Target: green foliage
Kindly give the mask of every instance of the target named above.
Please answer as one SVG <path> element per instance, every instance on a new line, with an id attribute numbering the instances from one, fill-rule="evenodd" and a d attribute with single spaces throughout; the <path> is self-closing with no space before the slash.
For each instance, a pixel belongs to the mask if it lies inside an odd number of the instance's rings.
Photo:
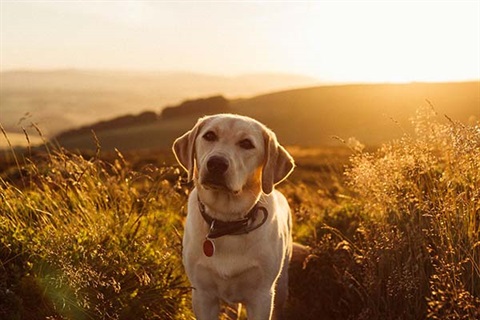
<path id="1" fill-rule="evenodd" d="M 0 210 L 0 257 L 2 262 L 0 273 L 0 312 L 1 318 L 24 319 L 44 319 L 48 317 L 59 319 L 178 319 L 188 317 L 184 307 L 187 287 L 179 261 L 180 238 L 176 230 L 181 227 L 180 215 L 183 199 L 175 189 L 173 184 L 165 179 L 174 169 L 146 168 L 143 173 L 133 172 L 121 156 L 112 165 L 96 159 L 88 161 L 77 155 L 57 152 L 48 156 L 47 160 L 38 164 L 28 162 L 22 169 L 24 178 L 19 181 L 21 188 L 10 182 L 0 180 L 1 193 Z"/>

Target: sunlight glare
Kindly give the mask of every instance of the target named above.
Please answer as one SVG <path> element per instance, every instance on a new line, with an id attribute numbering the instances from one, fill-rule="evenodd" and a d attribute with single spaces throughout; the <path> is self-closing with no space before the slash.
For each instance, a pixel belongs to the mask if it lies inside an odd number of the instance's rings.
<path id="1" fill-rule="evenodd" d="M 384 82 L 443 81 L 450 79 L 480 79 L 480 23 L 477 12 L 470 10 L 459 1 L 456 7 L 447 2 L 433 5 L 427 2 L 404 3 L 394 2 L 380 3 L 376 2 L 358 3 L 348 2 L 348 4 L 326 3 L 322 6 L 314 6 L 298 17 L 297 37 L 304 32 L 302 40 L 295 43 L 300 46 L 292 51 L 293 56 L 304 56 L 303 60 L 291 58 L 295 65 L 305 73 L 309 73 L 322 79 L 326 78 L 339 81 Z M 289 31 L 283 30 L 287 36 Z"/>
<path id="2" fill-rule="evenodd" d="M 209 2 L 205 3 L 137 1 L 91 3 L 87 2 L 1 2 L 1 70 L 20 68 L 45 69 L 70 68 L 152 70 L 182 71 L 232 76 L 253 73 L 282 73 L 307 75 L 325 82 L 398 82 L 421 81 L 456 81 L 480 79 L 480 1 L 405 1 L 386 0 L 378 1 L 249 2 Z"/>

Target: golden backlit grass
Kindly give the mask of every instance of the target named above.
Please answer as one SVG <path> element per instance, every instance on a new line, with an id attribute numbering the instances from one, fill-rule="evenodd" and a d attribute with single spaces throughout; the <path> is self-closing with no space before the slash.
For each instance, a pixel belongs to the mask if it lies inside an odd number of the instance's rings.
<path id="1" fill-rule="evenodd" d="M 294 239 L 311 247 L 312 253 L 303 264 L 291 266 L 290 275 L 289 319 L 472 319 L 480 317 L 480 129 L 477 123 L 466 125 L 450 120 L 442 121 L 429 107 L 418 111 L 413 121 L 416 133 L 384 145 L 376 151 L 366 152 L 358 142 L 354 144 L 350 153 L 332 149 L 315 150 L 290 149 L 297 158 L 298 170 L 280 188 L 288 198 L 294 214 Z M 51 146 L 46 152 L 31 150 L 24 155 L 13 151 L 6 155 L 12 166 L 3 169 L 0 182 L 0 319 L 191 319 L 188 285 L 180 261 L 182 224 L 188 187 L 180 183 L 180 170 L 163 165 L 159 155 L 146 154 L 128 161 L 121 153 L 101 160 L 98 152 L 86 158 Z"/>
<path id="2" fill-rule="evenodd" d="M 184 302 L 188 289 L 179 266 L 180 238 L 177 229 L 181 228 L 180 209 L 183 205 L 183 200 L 166 179 L 175 169 L 146 167 L 143 172 L 134 172 L 120 155 L 111 165 L 95 158 L 87 160 L 80 156 L 59 151 L 49 153 L 44 160 L 34 163 L 28 160 L 20 167 L 21 174 L 15 184 L 0 178 L 0 318 L 5 319 L 113 319 L 185 319 Z"/>
<path id="3" fill-rule="evenodd" d="M 302 272 L 294 273 L 291 289 L 292 297 L 292 318 L 296 315 L 303 319 L 393 319 L 477 319 L 480 315 L 480 128 L 478 124 L 466 125 L 449 120 L 442 124 L 431 108 L 419 109 L 413 121 L 416 127 L 415 134 L 386 144 L 374 152 L 355 151 L 345 172 L 347 183 L 343 191 L 345 198 L 324 208 L 310 195 L 302 198 L 301 207 L 306 205 L 316 226 L 308 228 L 314 230 L 313 253 Z"/>
<path id="4" fill-rule="evenodd" d="M 363 212 L 371 219 L 394 234 L 400 243 L 400 248 L 394 246 L 390 249 L 395 253 L 392 277 L 398 272 L 395 291 L 406 285 L 412 285 L 411 295 L 415 298 L 411 302 L 425 300 L 428 317 L 433 319 L 476 318 L 480 315 L 480 128 L 478 125 L 466 125 L 450 120 L 445 125 L 435 121 L 436 115 L 432 108 L 423 108 L 418 111 L 415 120 L 415 136 L 407 136 L 402 139 L 385 145 L 374 154 L 361 154 L 353 157 L 352 166 L 347 172 L 351 187 L 356 193 Z M 392 305 L 398 304 L 398 298 L 393 294 Z M 402 253 L 401 246 L 407 251 Z"/>

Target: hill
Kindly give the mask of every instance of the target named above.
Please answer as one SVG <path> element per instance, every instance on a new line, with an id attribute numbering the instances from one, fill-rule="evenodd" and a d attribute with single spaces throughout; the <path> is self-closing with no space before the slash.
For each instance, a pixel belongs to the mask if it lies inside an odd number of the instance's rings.
<path id="1" fill-rule="evenodd" d="M 234 77 L 226 77 L 191 73 L 169 72 L 136 72 L 77 70 L 59 70 L 55 71 L 13 71 L 0 73 L 0 121 L 7 132 L 22 133 L 21 126 L 27 126 L 32 122 L 38 123 L 45 135 L 51 137 L 63 131 L 127 114 L 151 110 L 159 113 L 163 107 L 170 104 L 176 104 L 187 98 L 222 94 L 229 98 L 234 98 L 297 87 L 302 87 L 319 83 L 314 79 L 302 76 L 283 74 L 253 74 Z"/>
<path id="2" fill-rule="evenodd" d="M 354 137 L 363 143 L 369 145 L 377 145 L 393 138 L 398 138 L 413 131 L 410 121 L 419 107 L 430 103 L 442 119 L 445 113 L 451 118 L 463 122 L 474 121 L 480 119 L 480 82 L 465 82 L 463 83 L 429 83 L 326 86 L 292 90 L 257 96 L 249 99 L 231 101 L 221 110 L 250 116 L 262 121 L 275 131 L 283 144 L 305 146 L 325 146 L 339 144 L 332 136 L 337 136 L 344 139 Z M 123 150 L 156 148 L 155 149 L 169 148 L 175 138 L 193 126 L 198 116 L 198 112 L 190 113 L 179 112 L 180 115 L 172 117 L 160 117 L 155 121 L 138 125 L 117 126 L 106 130 L 96 131 L 103 149 L 109 150 L 116 148 Z M 60 144 L 71 149 L 95 148 L 90 130 L 84 130 L 82 134 L 70 134 L 60 135 L 57 139 Z"/>
<path id="3" fill-rule="evenodd" d="M 258 97 L 237 103 L 234 108 L 244 114 L 250 115 L 266 123 L 280 135 L 289 144 L 307 145 L 332 144 L 331 136 L 335 135 L 344 138 L 354 137 L 367 144 L 371 145 L 378 144 L 390 139 L 399 137 L 405 132 L 411 132 L 410 120 L 420 106 L 431 103 L 438 114 L 442 116 L 446 114 L 451 118 L 459 121 L 466 122 L 472 117 L 480 118 L 480 82 L 470 82 L 466 83 L 426 83 L 336 86 L 322 87 L 288 91 Z"/>

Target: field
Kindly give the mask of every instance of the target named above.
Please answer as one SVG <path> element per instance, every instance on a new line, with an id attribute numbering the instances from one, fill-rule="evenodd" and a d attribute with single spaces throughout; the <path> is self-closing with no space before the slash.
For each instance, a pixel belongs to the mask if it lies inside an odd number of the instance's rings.
<path id="1" fill-rule="evenodd" d="M 316 148 L 288 147 L 299 165 L 293 175 L 278 187 L 287 196 L 293 212 L 295 241 L 310 246 L 311 253 L 304 262 L 291 265 L 288 319 L 480 319 L 480 129 L 478 123 L 464 124 L 438 116 L 428 107 L 418 110 L 413 120 L 415 132 L 371 150 L 355 140 L 346 141 L 343 147 Z M 11 150 L 3 153 L 0 163 L 0 319 L 193 319 L 189 303 L 189 286 L 181 265 L 181 241 L 186 198 L 191 187 L 183 182 L 185 178 L 168 150 L 154 152 L 106 153 L 96 141 L 97 150 L 80 156 L 49 144 L 45 149 Z"/>

